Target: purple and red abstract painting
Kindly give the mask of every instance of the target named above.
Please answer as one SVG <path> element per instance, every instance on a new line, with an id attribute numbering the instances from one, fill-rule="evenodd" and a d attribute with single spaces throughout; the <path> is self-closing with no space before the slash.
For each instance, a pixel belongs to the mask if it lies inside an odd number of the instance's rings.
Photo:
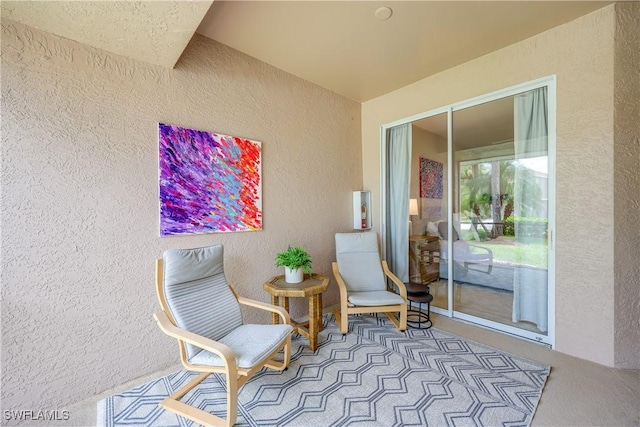
<path id="1" fill-rule="evenodd" d="M 160 236 L 222 232 L 253 231 L 262 230 L 261 143 L 247 139 L 185 128 L 177 126 L 159 123 L 159 160 Z"/>
<path id="2" fill-rule="evenodd" d="M 442 199 L 443 195 L 443 164 L 426 158 L 420 157 L 420 198 Z"/>

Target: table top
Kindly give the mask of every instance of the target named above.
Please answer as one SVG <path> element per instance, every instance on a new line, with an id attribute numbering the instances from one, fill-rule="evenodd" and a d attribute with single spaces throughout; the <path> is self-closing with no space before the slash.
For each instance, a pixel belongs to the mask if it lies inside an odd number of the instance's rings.
<path id="1" fill-rule="evenodd" d="M 298 283 L 289 283 L 285 281 L 285 276 L 281 275 L 273 277 L 263 284 L 263 289 L 266 291 L 275 296 L 284 297 L 306 297 L 324 292 L 327 290 L 329 283 L 329 279 L 319 274 L 314 273 L 311 275 L 305 274 L 302 282 Z"/>
<path id="2" fill-rule="evenodd" d="M 430 288 L 429 288 L 428 284 L 424 284 L 416 282 L 404 282 L 408 294 L 426 294 L 430 292 Z"/>

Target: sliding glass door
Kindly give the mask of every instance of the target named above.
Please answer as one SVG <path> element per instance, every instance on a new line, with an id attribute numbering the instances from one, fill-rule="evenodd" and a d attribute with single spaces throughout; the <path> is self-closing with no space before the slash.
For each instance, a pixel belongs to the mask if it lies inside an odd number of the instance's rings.
<path id="1" fill-rule="evenodd" d="M 548 265 L 549 173 L 547 87 L 541 87 L 453 111 L 452 146 L 455 182 L 452 237 L 448 240 L 453 248 L 453 310 L 455 316 L 504 329 L 518 328 L 518 333 L 535 337 L 548 335 Z"/>
<path id="2" fill-rule="evenodd" d="M 446 277 L 446 267 L 441 261 L 441 249 L 444 242 L 439 235 L 437 219 L 446 218 L 448 210 L 448 186 L 447 171 L 448 161 L 447 157 L 448 147 L 448 111 L 412 122 L 412 151 L 410 179 L 410 199 L 416 201 L 417 208 L 411 218 L 411 230 L 409 258 L 410 262 L 411 281 L 428 285 L 433 296 L 432 306 L 447 311 L 449 306 L 448 283 Z"/>
<path id="3" fill-rule="evenodd" d="M 432 311 L 553 345 L 553 260 L 554 200 L 553 151 L 555 144 L 555 79 L 548 78 L 449 106 L 391 124 L 388 128 L 411 124 L 411 138 L 408 199 L 402 215 L 409 211 L 408 280 L 428 285 L 434 297 Z M 386 210 L 393 210 L 393 204 L 387 198 L 383 202 Z M 384 226 L 390 227 L 388 216 Z"/>

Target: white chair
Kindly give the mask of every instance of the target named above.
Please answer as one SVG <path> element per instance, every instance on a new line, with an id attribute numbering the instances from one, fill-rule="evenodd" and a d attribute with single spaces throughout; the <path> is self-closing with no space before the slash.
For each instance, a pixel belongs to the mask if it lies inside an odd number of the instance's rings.
<path id="1" fill-rule="evenodd" d="M 237 401 L 239 388 L 264 366 L 283 371 L 290 361 L 292 328 L 288 313 L 280 307 L 239 297 L 227 283 L 223 267 L 223 245 L 207 247 L 192 249 L 175 249 L 165 251 L 163 258 L 156 261 L 156 273 L 157 293 L 162 310 L 153 315 L 163 332 L 179 341 L 181 363 L 186 369 L 202 373 L 181 389 L 158 404 L 165 409 L 204 425 L 233 425 L 237 418 Z M 212 373 L 222 373 L 226 375 L 227 391 L 227 404 L 226 419 L 183 403 L 179 399 L 208 377 Z M 283 324 L 271 325 L 245 324 L 242 319 L 240 304 L 270 311 L 280 316 Z M 283 361 L 274 361 L 274 356 L 283 349 Z"/>
<path id="2" fill-rule="evenodd" d="M 359 232 L 355 233 L 339 233 L 335 235 L 337 261 L 333 263 L 333 270 L 340 292 L 340 309 L 334 312 L 341 333 L 346 334 L 348 330 L 348 314 L 371 313 L 383 312 L 400 331 L 404 331 L 407 326 L 407 292 L 404 283 L 390 271 L 386 262 L 380 258 L 377 233 L 371 232 Z M 397 293 L 393 291 L 393 287 L 397 288 Z"/>
<path id="3" fill-rule="evenodd" d="M 477 271 L 490 275 L 493 267 L 493 253 L 491 249 L 481 246 L 468 244 L 467 242 L 459 238 L 459 233 L 454 226 L 452 235 L 453 247 L 453 258 L 454 262 L 463 264 L 465 269 Z M 440 251 L 441 260 L 446 263 L 448 257 L 447 222 L 443 221 L 438 224 L 438 230 L 441 237 L 442 237 Z"/>

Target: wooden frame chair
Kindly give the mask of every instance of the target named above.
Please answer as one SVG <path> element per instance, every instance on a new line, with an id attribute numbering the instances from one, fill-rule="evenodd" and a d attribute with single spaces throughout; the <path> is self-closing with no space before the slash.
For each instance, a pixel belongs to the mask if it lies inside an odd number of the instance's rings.
<path id="1" fill-rule="evenodd" d="M 159 404 L 163 408 L 203 425 L 231 426 L 236 422 L 238 391 L 252 376 L 265 366 L 280 371 L 286 369 L 290 361 L 292 328 L 288 314 L 283 308 L 238 296 L 225 279 L 222 264 L 222 244 L 210 247 L 193 249 L 180 249 L 165 251 L 164 258 L 156 260 L 156 282 L 157 294 L 162 310 L 153 315 L 163 332 L 179 341 L 181 363 L 187 370 L 201 372 L 198 376 Z M 180 399 L 214 372 L 225 374 L 227 389 L 226 419 L 183 403 Z M 269 311 L 280 316 L 282 325 L 251 325 L 242 323 L 239 304 Z M 205 317 L 224 320 L 223 325 L 215 325 L 199 331 L 188 330 L 197 311 L 201 311 Z M 184 297 L 191 287 L 197 294 L 190 300 L 201 306 L 204 298 L 216 295 L 209 309 L 199 310 Z M 283 361 L 274 360 L 274 356 L 283 349 Z M 245 342 L 252 336 L 251 346 L 238 345 L 238 341 Z M 197 319 L 200 325 L 203 319 Z"/>
<path id="2" fill-rule="evenodd" d="M 380 258 L 377 233 L 371 232 L 360 233 L 337 233 L 335 237 L 336 241 L 336 255 L 337 261 L 332 264 L 334 276 L 338 285 L 340 293 L 340 309 L 333 311 L 342 334 L 346 334 L 348 330 L 348 314 L 383 312 L 401 332 L 407 329 L 407 292 L 405 284 L 391 272 L 386 262 Z M 398 290 L 394 292 L 393 285 Z"/>

